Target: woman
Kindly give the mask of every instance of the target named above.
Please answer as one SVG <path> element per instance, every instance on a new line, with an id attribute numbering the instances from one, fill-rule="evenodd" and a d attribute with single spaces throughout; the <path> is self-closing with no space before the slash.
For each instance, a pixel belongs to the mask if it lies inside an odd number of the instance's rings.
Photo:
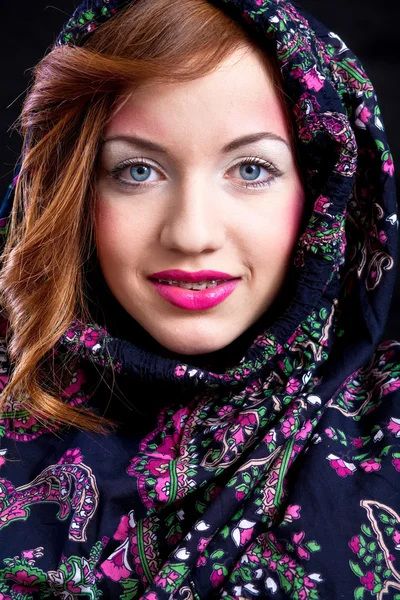
<path id="1" fill-rule="evenodd" d="M 126 2 L 97 0 L 80 6 L 38 68 L 22 114 L 25 145 L 19 173 L 2 208 L 4 245 L 1 279 L 3 323 L 0 513 L 0 599 L 50 598 L 195 599 L 216 598 L 397 598 L 400 593 L 399 408 L 396 403 L 400 383 L 398 342 L 380 342 L 393 287 L 397 224 L 392 162 L 374 90 L 357 59 L 339 38 L 286 0 L 210 2 L 203 0 L 141 0 Z"/>

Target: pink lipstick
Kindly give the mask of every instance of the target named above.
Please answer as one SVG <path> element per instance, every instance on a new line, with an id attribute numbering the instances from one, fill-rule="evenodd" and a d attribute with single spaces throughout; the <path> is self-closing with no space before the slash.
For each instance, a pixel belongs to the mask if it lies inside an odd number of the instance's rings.
<path id="1" fill-rule="evenodd" d="M 156 290 L 162 297 L 173 305 L 188 310 L 203 310 L 214 307 L 226 299 L 236 288 L 241 278 L 235 277 L 229 274 L 217 271 L 206 270 L 195 272 L 188 272 L 180 270 L 168 270 L 152 274 L 149 278 Z"/>

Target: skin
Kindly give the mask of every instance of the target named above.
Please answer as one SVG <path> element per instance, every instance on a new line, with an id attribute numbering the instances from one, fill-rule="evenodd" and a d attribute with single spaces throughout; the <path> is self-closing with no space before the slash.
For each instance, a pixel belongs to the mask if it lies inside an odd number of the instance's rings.
<path id="1" fill-rule="evenodd" d="M 299 233 L 304 205 L 304 193 L 283 110 L 272 85 L 263 57 L 255 49 L 245 48 L 236 51 L 209 75 L 187 82 L 152 84 L 130 91 L 107 124 L 99 159 L 95 227 L 98 258 L 106 283 L 119 303 L 164 349 L 182 355 L 197 355 L 218 351 L 234 341 L 259 319 L 272 304 L 282 287 Z M 168 269 L 195 271 L 210 269 L 225 272 L 242 279 L 235 291 L 219 305 L 203 311 L 189 311 L 171 305 L 158 294 L 148 279 L 149 274 Z M 272 136 L 223 153 L 222 148 L 234 139 L 259 132 L 269 132 Z M 134 142 L 115 138 L 121 137 L 143 137 L 164 146 L 166 152 L 145 149 Z M 112 170 L 126 160 L 133 161 L 116 175 Z M 145 172 L 131 169 L 143 164 L 143 158 L 151 165 Z M 249 157 L 256 158 L 270 164 L 250 166 Z M 137 183 L 142 187 L 131 188 L 118 182 L 117 176 L 127 183 Z M 245 186 L 256 182 L 269 183 L 252 189 Z"/>

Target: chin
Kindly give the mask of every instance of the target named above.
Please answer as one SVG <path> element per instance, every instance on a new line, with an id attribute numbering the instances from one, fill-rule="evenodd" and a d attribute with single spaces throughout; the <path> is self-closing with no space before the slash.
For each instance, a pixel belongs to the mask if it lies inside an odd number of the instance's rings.
<path id="1" fill-rule="evenodd" d="M 214 341 L 194 342 L 190 343 L 173 340 L 162 341 L 158 339 L 157 340 L 164 348 L 173 353 L 176 354 L 188 356 L 195 355 L 202 355 L 207 353 L 211 353 L 220 350 L 228 344 L 218 344 Z"/>
<path id="2" fill-rule="evenodd" d="M 175 354 L 191 356 L 192 355 L 201 355 L 215 352 L 225 347 L 235 339 L 237 335 L 227 336 L 225 331 L 223 335 L 218 335 L 217 331 L 210 333 L 196 334 L 193 330 L 184 337 L 181 330 L 178 335 L 173 335 L 172 332 L 149 332 L 155 340 L 167 350 Z"/>

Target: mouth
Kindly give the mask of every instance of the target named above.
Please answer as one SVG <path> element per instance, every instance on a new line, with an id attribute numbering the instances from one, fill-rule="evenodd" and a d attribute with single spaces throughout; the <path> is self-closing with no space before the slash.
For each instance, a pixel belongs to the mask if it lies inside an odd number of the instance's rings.
<path id="1" fill-rule="evenodd" d="M 170 269 L 154 273 L 149 276 L 150 279 L 158 280 L 163 282 L 182 283 L 203 283 L 211 282 L 214 284 L 215 282 L 228 281 L 239 277 L 223 272 L 212 270 L 203 270 L 195 272 L 191 272 L 178 269 Z"/>
<path id="2" fill-rule="evenodd" d="M 227 280 L 205 280 L 196 282 L 192 282 L 175 280 L 167 280 L 155 278 L 150 278 L 151 282 L 160 296 L 165 300 L 171 304 L 182 309 L 195 311 L 196 310 L 205 310 L 213 307 L 221 303 L 232 294 L 241 280 L 241 278 L 234 278 Z"/>
<path id="3" fill-rule="evenodd" d="M 233 278 L 228 280 L 220 279 L 222 280 L 205 280 L 196 282 L 182 281 L 177 280 L 161 279 L 151 278 L 151 280 L 170 286 L 174 286 L 182 288 L 187 290 L 200 291 L 207 289 L 213 289 L 219 286 L 228 282 L 237 279 Z"/>

